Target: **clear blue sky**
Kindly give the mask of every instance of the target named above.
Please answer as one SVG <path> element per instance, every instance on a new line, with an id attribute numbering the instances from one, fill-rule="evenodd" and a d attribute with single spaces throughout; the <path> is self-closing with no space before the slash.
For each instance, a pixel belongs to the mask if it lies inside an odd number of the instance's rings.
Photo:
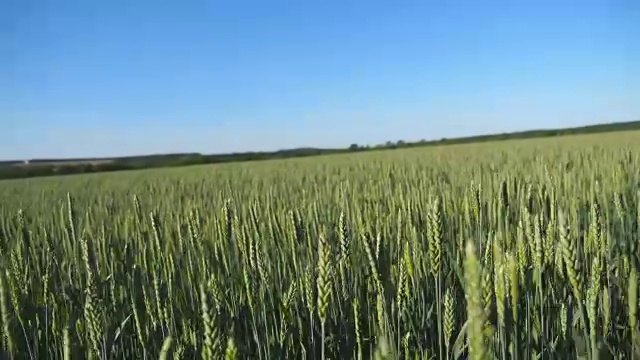
<path id="1" fill-rule="evenodd" d="M 560 127 L 605 122 L 640 120 L 640 0 L 435 1 L 160 1 L 2 0 L 0 10 L 0 159 L 47 157 L 90 157 L 172 152 L 195 152 L 212 153 L 310 146 L 329 147 L 380 143 L 385 141 L 431 139 L 536 128 Z"/>

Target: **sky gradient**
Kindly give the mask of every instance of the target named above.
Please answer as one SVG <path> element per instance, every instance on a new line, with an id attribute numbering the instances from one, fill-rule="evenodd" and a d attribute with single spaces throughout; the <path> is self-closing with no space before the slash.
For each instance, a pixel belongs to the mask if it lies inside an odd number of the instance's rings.
<path id="1" fill-rule="evenodd" d="M 640 120 L 640 0 L 528 1 L 268 1 L 69 1 L 4 0 L 0 5 L 0 135 L 0 159 L 96 157 L 178 152 L 219 153 L 237 151 L 272 150 L 303 146 L 334 147 L 402 140 L 434 139 L 529 129 L 567 127 L 606 122 Z"/>

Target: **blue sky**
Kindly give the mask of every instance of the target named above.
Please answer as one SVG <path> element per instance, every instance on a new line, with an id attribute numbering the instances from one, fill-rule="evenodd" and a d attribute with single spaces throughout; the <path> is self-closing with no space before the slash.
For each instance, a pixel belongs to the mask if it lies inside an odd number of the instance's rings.
<path id="1" fill-rule="evenodd" d="M 381 143 L 385 141 L 431 139 L 536 128 L 545 128 L 640 119 L 640 2 L 636 0 L 438 1 L 147 1 L 68 1 L 3 0 L 0 6 L 0 125 L 0 159 L 47 157 L 90 157 L 172 152 L 214 153 L 310 146 L 329 147 Z"/>

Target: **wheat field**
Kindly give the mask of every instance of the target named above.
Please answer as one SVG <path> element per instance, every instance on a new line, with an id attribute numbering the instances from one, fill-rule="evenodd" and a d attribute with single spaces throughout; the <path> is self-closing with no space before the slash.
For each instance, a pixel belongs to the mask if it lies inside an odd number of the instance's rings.
<path id="1" fill-rule="evenodd" d="M 6 181 L 0 181 L 0 347 L 7 358 L 19 359 L 493 359 L 640 359 L 637 325 L 640 222 L 640 132 L 618 133 L 422 148 L 298 159 Z"/>

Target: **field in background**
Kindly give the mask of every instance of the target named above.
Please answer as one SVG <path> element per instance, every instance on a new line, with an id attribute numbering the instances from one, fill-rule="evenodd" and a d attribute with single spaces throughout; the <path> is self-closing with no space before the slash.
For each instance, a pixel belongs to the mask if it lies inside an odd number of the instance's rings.
<path id="1" fill-rule="evenodd" d="M 196 354 L 206 359 L 355 358 L 480 358 L 483 353 L 512 359 L 553 358 L 630 358 L 637 349 L 637 285 L 640 230 L 640 131 L 420 148 L 295 159 L 5 181 L 0 181 L 0 331 L 2 348 L 22 358 L 104 357 L 131 358 L 170 356 L 187 359 Z"/>
<path id="2" fill-rule="evenodd" d="M 209 164 L 232 163 L 250 161 L 284 159 L 362 152 L 396 149 L 421 148 L 435 146 L 464 144 L 527 139 L 539 139 L 562 136 L 573 135 L 617 133 L 640 130 L 640 121 L 609 123 L 570 128 L 552 129 L 541 129 L 499 134 L 479 135 L 460 138 L 412 141 L 398 140 L 375 145 L 366 145 L 352 144 L 348 147 L 331 149 L 307 147 L 269 151 L 217 154 L 185 153 L 160 154 L 107 158 L 46 159 L 0 160 L 0 179 L 11 179 L 120 171 L 187 166 Z"/>

